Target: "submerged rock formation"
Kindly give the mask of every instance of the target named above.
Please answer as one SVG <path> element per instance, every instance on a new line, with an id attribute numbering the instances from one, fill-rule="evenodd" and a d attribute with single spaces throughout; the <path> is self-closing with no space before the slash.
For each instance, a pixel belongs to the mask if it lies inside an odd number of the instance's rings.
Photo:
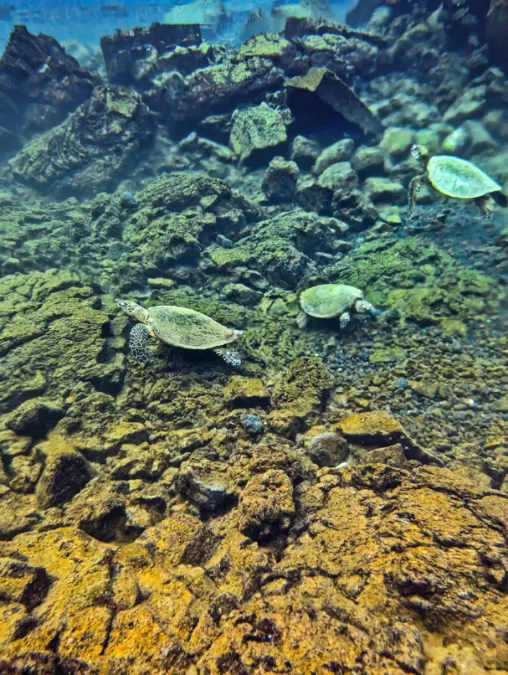
<path id="1" fill-rule="evenodd" d="M 114 181 L 124 176 L 135 166 L 154 139 L 156 130 L 155 117 L 141 101 L 138 95 L 120 87 L 105 85 L 96 88 L 90 100 L 85 103 L 57 128 L 42 135 L 28 144 L 10 162 L 10 168 L 16 180 L 45 192 L 67 196 L 76 194 L 81 196 L 94 194 L 99 189 L 114 188 Z"/>
<path id="2" fill-rule="evenodd" d="M 100 77 L 81 67 L 73 57 L 69 56 L 55 39 L 43 34 L 33 35 L 23 26 L 15 26 L 3 55 L 0 59 L 0 127 L 21 135 L 26 138 L 37 132 L 45 131 L 59 123 L 80 104 L 89 98 L 94 87 L 100 83 Z M 0 153 L 7 149 L 3 142 Z"/>

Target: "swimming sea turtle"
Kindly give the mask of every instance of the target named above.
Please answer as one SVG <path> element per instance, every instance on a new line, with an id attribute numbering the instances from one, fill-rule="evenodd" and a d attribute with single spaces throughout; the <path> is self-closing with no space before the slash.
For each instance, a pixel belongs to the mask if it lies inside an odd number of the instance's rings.
<path id="1" fill-rule="evenodd" d="M 449 155 L 437 155 L 430 157 L 426 147 L 414 144 L 411 149 L 412 155 L 419 160 L 425 170 L 424 174 L 414 177 L 411 181 L 409 187 L 409 215 L 411 216 L 417 194 L 423 183 L 428 182 L 438 191 L 446 196 L 459 199 L 473 199 L 482 213 L 486 216 L 491 210 L 491 197 L 503 206 L 506 206 L 506 197 L 501 193 L 502 187 L 474 164 L 461 158 Z"/>
<path id="2" fill-rule="evenodd" d="M 339 317 L 341 330 L 347 325 L 350 319 L 350 309 L 359 313 L 368 312 L 374 316 L 379 313 L 373 305 L 364 299 L 364 295 L 361 290 L 351 286 L 342 284 L 324 284 L 311 287 L 300 294 L 300 305 L 303 311 L 298 314 L 297 323 L 300 328 L 307 326 L 308 316 L 319 318 L 330 318 Z"/>
<path id="3" fill-rule="evenodd" d="M 148 360 L 146 346 L 149 336 L 157 338 L 166 344 L 187 349 L 203 350 L 211 349 L 228 363 L 237 366 L 241 365 L 241 358 L 237 351 L 228 347 L 222 347 L 235 341 L 242 331 L 227 328 L 206 315 L 190 309 L 175 306 L 165 305 L 156 306 L 146 309 L 131 301 L 118 299 L 117 303 L 122 310 L 140 322 L 133 327 L 130 333 L 129 345 L 135 359 L 144 365 Z"/>

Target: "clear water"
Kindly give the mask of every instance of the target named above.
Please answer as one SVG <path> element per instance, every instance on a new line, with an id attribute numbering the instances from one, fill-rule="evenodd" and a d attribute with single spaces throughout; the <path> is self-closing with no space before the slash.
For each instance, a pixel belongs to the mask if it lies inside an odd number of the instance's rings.
<path id="1" fill-rule="evenodd" d="M 370 0 L 348 1 L 300 3 L 196 0 L 187 4 L 106 0 L 52 3 L 5 0 L 0 12 L 0 132 L 0 675 L 260 675 L 275 674 L 414 675 L 506 673 L 506 536 L 508 405 L 508 76 L 502 16 L 503 2 L 470 0 Z M 460 177 L 449 162 L 450 154 L 467 160 Z M 482 196 L 484 174 L 495 181 Z M 429 155 L 438 172 L 427 174 Z"/>

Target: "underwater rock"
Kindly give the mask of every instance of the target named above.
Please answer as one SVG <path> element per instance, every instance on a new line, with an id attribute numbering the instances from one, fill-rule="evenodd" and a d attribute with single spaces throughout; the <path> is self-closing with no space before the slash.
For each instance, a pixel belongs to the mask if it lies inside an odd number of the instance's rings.
<path id="1" fill-rule="evenodd" d="M 330 191 L 335 196 L 336 192 L 343 193 L 358 187 L 358 177 L 356 173 L 353 169 L 350 162 L 346 161 L 342 161 L 330 165 L 322 172 L 317 181 L 319 186 Z"/>
<path id="2" fill-rule="evenodd" d="M 246 307 L 256 305 L 262 297 L 262 293 L 251 288 L 242 283 L 231 283 L 225 285 L 222 291 L 222 294 L 226 299 Z"/>
<path id="3" fill-rule="evenodd" d="M 351 159 L 351 163 L 353 168 L 357 173 L 360 179 L 366 178 L 372 175 L 382 175 L 384 172 L 384 158 L 382 153 L 378 148 L 362 146 L 357 149 Z"/>
<path id="4" fill-rule="evenodd" d="M 283 471 L 272 469 L 250 479 L 242 492 L 239 504 L 239 531 L 254 540 L 262 540 L 288 530 L 295 514 L 295 506 L 293 500 L 293 487 L 290 479 Z"/>
<path id="5" fill-rule="evenodd" d="M 250 436 L 256 437 L 264 432 L 265 427 L 263 418 L 257 415 L 250 413 L 244 413 L 241 418 L 241 424 L 242 426 Z"/>
<path id="6" fill-rule="evenodd" d="M 235 110 L 239 103 L 257 102 L 261 94 L 279 89 L 283 82 L 283 71 L 275 67 L 269 59 L 252 57 L 238 63 L 227 61 L 201 68 L 184 78 L 176 73 L 168 74 L 159 88 L 145 94 L 144 100 L 151 109 L 159 113 L 162 121 L 167 122 L 171 128 L 187 130 L 195 125 L 197 121 L 212 114 Z"/>
<path id="7" fill-rule="evenodd" d="M 287 141 L 287 134 L 285 122 L 280 113 L 263 102 L 259 106 L 235 111 L 232 118 L 232 128 L 229 142 L 232 149 L 239 158 L 243 161 L 268 149 L 275 149 Z"/>
<path id="8" fill-rule="evenodd" d="M 325 68 L 311 68 L 306 75 L 295 77 L 286 82 L 285 86 L 288 94 L 288 104 L 296 116 L 298 116 L 297 108 L 304 106 L 308 110 L 314 108 L 316 98 L 325 103 L 349 122 L 358 126 L 365 132 L 376 136 L 382 134 L 383 126 L 380 121 L 351 89 L 348 85 L 332 72 Z"/>
<path id="9" fill-rule="evenodd" d="M 370 412 L 353 414 L 344 418 L 336 425 L 347 440 L 368 447 L 392 446 L 397 443 L 401 444 L 408 459 L 415 459 L 426 464 L 435 464 L 439 466 L 444 466 L 444 460 L 438 455 L 419 446 L 409 435 L 398 421 L 385 411 Z"/>
<path id="10" fill-rule="evenodd" d="M 487 39 L 489 47 L 489 52 L 493 61 L 503 68 L 506 73 L 508 73 L 508 57 L 506 48 L 508 39 L 508 4 L 507 0 L 491 0 L 487 18 Z"/>
<path id="11" fill-rule="evenodd" d="M 320 467 L 331 466 L 335 466 L 340 464 L 347 458 L 348 452 L 348 446 L 343 436 L 335 432 L 324 432 L 311 438 L 307 453 L 308 457 L 316 464 Z"/>
<path id="12" fill-rule="evenodd" d="M 59 123 L 79 105 L 89 98 L 93 90 L 101 81 L 100 76 L 82 68 L 74 58 L 68 55 L 58 42 L 53 38 L 43 34 L 33 35 L 23 26 L 19 25 L 14 27 L 3 55 L 0 60 L 0 126 L 11 132 L 18 132 L 27 138 L 38 132 L 45 131 Z M 2 142 L 1 153 L 8 149 Z"/>
<path id="13" fill-rule="evenodd" d="M 312 167 L 320 153 L 320 147 L 318 143 L 301 135 L 297 135 L 294 139 L 291 146 L 291 150 L 290 159 L 296 163 L 301 170 L 308 170 Z"/>
<path id="14" fill-rule="evenodd" d="M 364 187 L 365 193 L 370 200 L 375 204 L 404 204 L 407 200 L 407 191 L 401 183 L 392 180 L 388 178 L 380 177 L 370 177 L 365 180 Z"/>
<path id="15" fill-rule="evenodd" d="M 292 161 L 287 161 L 282 157 L 275 157 L 271 161 L 263 177 L 261 188 L 267 200 L 272 203 L 286 203 L 294 200 L 299 172 L 297 164 Z"/>
<path id="16" fill-rule="evenodd" d="M 318 176 L 323 173 L 323 171 L 333 164 L 350 160 L 354 150 L 354 142 L 350 139 L 343 139 L 324 149 L 319 155 L 312 169 L 313 175 Z"/>
<path id="17" fill-rule="evenodd" d="M 225 400 L 229 407 L 234 408 L 247 408 L 258 407 L 265 408 L 269 406 L 270 402 L 270 397 L 261 379 L 238 376 L 232 376 L 229 380 L 225 388 L 224 393 Z"/>
<path id="18" fill-rule="evenodd" d="M 39 438 L 45 435 L 66 414 L 62 407 L 51 400 L 40 398 L 35 398 L 21 404 L 9 417 L 6 423 L 7 427 L 20 435 L 26 435 L 35 438 Z"/>
<path id="19" fill-rule="evenodd" d="M 180 492 L 204 513 L 212 513 L 222 506 L 233 496 L 227 473 L 227 465 L 202 459 L 185 462 L 180 468 L 177 479 L 177 486 Z"/>
<path id="20" fill-rule="evenodd" d="M 422 466 L 409 471 L 379 464 L 305 474 L 282 445 L 235 458 L 243 480 L 238 508 L 204 521 L 183 510 L 175 511 L 134 540 L 102 542 L 73 527 L 18 534 L 13 541 L 2 541 L 2 626 L 0 668 L 9 673 L 13 663 L 35 668 L 76 670 L 81 663 L 105 672 L 127 671 L 134 665 L 152 673 L 204 671 L 219 672 L 232 659 L 247 673 L 258 658 L 280 672 L 325 672 L 332 663 L 354 669 L 360 660 L 371 672 L 422 673 L 425 666 L 440 671 L 457 659 L 480 670 L 504 668 L 504 653 L 497 636 L 506 622 L 498 600 L 503 588 L 503 520 L 506 496 L 499 492 L 485 491 L 450 471 Z M 253 546 L 242 530 L 275 546 Z M 293 522 L 281 557 L 276 544 Z M 451 639 L 437 650 L 432 649 L 437 635 Z M 59 635 L 58 644 L 48 650 L 47 637 Z M 315 619 L 309 620 L 309 597 Z M 255 579 L 261 591 L 251 593 Z"/>
<path id="21" fill-rule="evenodd" d="M 344 192 L 338 191 L 334 192 L 332 202 L 332 213 L 335 217 L 340 218 L 347 224 L 351 231 L 357 232 L 365 230 L 373 226 L 378 219 L 378 213 L 374 206 L 363 192 L 359 190 L 354 189 Z"/>
<path id="22" fill-rule="evenodd" d="M 239 61 L 254 57 L 258 57 L 270 59 L 275 65 L 280 67 L 285 71 L 291 67 L 296 55 L 296 48 L 292 43 L 280 35 L 268 32 L 263 32 L 254 35 L 243 43 L 235 56 L 235 60 Z"/>
<path id="23" fill-rule="evenodd" d="M 261 215 L 261 209 L 233 191 L 224 181 L 193 173 L 175 173 L 160 176 L 136 195 L 139 205 L 137 211 L 129 217 L 125 225 L 124 242 L 134 250 L 121 260 L 115 273 L 122 284 L 143 285 L 146 278 L 178 278 L 183 273 L 187 281 L 190 274 L 198 275 L 205 261 L 203 251 L 206 246 L 213 244 L 210 256 L 226 263 L 244 254 L 238 249 L 237 239 L 249 233 L 251 226 Z M 235 244 L 232 248 L 224 248 L 215 243 L 218 232 Z"/>
<path id="24" fill-rule="evenodd" d="M 281 373 L 273 388 L 272 397 L 272 404 L 283 412 L 288 413 L 291 420 L 292 431 L 301 431 L 303 426 L 307 424 L 324 405 L 329 395 L 332 383 L 332 377 L 326 369 L 320 359 L 309 356 L 305 356 L 295 359 L 285 373 Z M 269 420 L 274 427 L 278 423 L 278 411 L 269 414 Z"/>
<path id="25" fill-rule="evenodd" d="M 124 88 L 105 85 L 96 88 L 91 99 L 79 107 L 63 124 L 32 141 L 10 161 L 9 165 L 16 180 L 46 193 L 51 191 L 56 195 L 94 195 L 97 191 L 115 187 L 115 181 L 125 177 L 126 173 L 131 170 L 154 140 L 156 129 L 155 117 L 141 101 L 138 95 Z"/>
<path id="26" fill-rule="evenodd" d="M 92 478 L 93 474 L 88 463 L 82 455 L 78 452 L 67 442 L 62 439 L 53 438 L 36 447 L 36 453 L 44 458 L 44 467 L 36 489 L 37 500 L 41 508 L 47 508 L 71 501 L 76 494 L 81 491 Z"/>
<path id="27" fill-rule="evenodd" d="M 149 83 L 151 77 L 155 76 L 165 68 L 160 63 L 178 48 L 182 51 L 189 47 L 198 47 L 201 43 L 201 34 L 199 24 L 173 25 L 155 23 L 148 27 L 141 28 L 137 27 L 131 30 L 118 30 L 111 36 L 102 37 L 100 43 L 108 76 L 110 83 L 125 85 L 135 85 L 144 79 Z M 199 67 L 199 61 L 194 67 Z"/>

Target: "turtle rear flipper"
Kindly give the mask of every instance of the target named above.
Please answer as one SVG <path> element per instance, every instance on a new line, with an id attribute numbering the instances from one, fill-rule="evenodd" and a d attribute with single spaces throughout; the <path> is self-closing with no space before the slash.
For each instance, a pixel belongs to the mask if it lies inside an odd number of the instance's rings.
<path id="1" fill-rule="evenodd" d="M 146 347 L 149 335 L 149 329 L 147 325 L 143 324 L 137 324 L 131 329 L 130 335 L 129 346 L 134 357 L 137 361 L 144 365 L 148 362 L 149 359 Z"/>
<path id="2" fill-rule="evenodd" d="M 213 350 L 220 357 L 229 364 L 235 366 L 241 366 L 241 357 L 238 351 L 234 349 L 225 347 L 220 347 Z"/>

